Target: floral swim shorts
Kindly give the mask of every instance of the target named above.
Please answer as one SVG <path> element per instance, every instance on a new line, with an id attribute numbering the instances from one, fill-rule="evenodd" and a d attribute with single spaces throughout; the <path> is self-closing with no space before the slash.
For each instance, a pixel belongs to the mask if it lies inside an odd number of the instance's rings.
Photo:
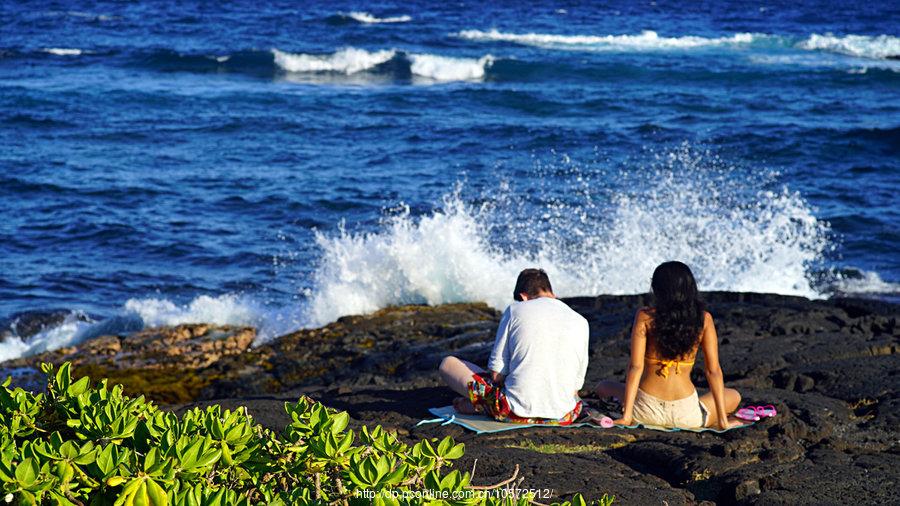
<path id="1" fill-rule="evenodd" d="M 582 412 L 583 402 L 578 400 L 574 409 L 559 419 L 535 418 L 520 417 L 514 414 L 509 406 L 507 398 L 500 387 L 496 386 L 489 377 L 475 372 L 472 381 L 468 383 L 468 395 L 471 402 L 478 410 L 499 421 L 528 424 L 568 425 L 574 422 Z"/>

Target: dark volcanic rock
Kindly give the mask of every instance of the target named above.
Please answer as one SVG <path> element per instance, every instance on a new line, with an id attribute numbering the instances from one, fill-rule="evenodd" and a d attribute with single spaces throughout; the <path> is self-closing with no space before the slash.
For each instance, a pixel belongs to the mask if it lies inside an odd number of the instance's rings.
<path id="1" fill-rule="evenodd" d="M 435 369 L 441 357 L 449 352 L 481 364 L 487 359 L 499 314 L 481 304 L 460 304 L 435 307 L 410 306 L 383 310 L 372 315 L 348 317 L 322 328 L 298 331 L 242 353 L 223 352 L 215 363 L 199 360 L 187 363 L 165 352 L 169 344 L 153 344 L 149 336 L 134 341 L 136 348 L 155 360 L 118 365 L 134 374 L 154 366 L 145 386 L 130 385 L 131 393 L 152 393 L 169 378 L 191 378 L 197 401 L 173 409 L 214 402 L 230 407 L 245 405 L 264 424 L 278 428 L 288 422 L 282 404 L 304 393 L 351 414 L 355 424 L 383 424 L 411 440 L 449 434 L 466 444 L 466 454 L 458 467 L 475 470 L 474 484 L 494 483 L 507 478 L 518 463 L 524 487 L 553 490 L 553 500 L 580 492 L 592 497 L 612 493 L 620 504 L 772 504 L 897 503 L 894 491 L 900 481 L 900 354 L 899 307 L 888 303 L 843 299 L 823 301 L 763 294 L 707 293 L 720 338 L 720 353 L 727 384 L 741 390 L 745 404 L 775 404 L 779 415 L 751 427 L 723 434 L 610 429 L 606 430 L 533 428 L 480 436 L 456 426 L 414 425 L 429 416 L 427 407 L 450 404 L 454 395 L 440 385 Z M 590 362 L 587 385 L 602 379 L 622 379 L 627 364 L 630 325 L 636 309 L 649 301 L 643 296 L 603 296 L 565 299 L 591 323 Z M 54 361 L 72 357 L 88 366 L 97 361 L 82 356 L 88 349 L 102 357 L 121 357 L 114 341 L 106 338 L 80 350 L 51 356 Z M 706 386 L 700 363 L 692 373 L 698 387 Z M 167 362 L 181 364 L 177 374 L 166 369 Z"/>
<path id="2" fill-rule="evenodd" d="M 442 356 L 449 350 L 463 351 L 468 357 L 487 358 L 500 314 L 482 304 L 449 304 L 437 307 L 411 306 L 388 308 L 366 316 L 348 316 L 319 329 L 306 329 L 282 336 L 247 353 L 219 361 L 210 370 L 218 378 L 204 393 L 204 397 L 221 397 L 279 392 L 301 385 L 326 385 L 339 383 L 346 385 L 375 385 L 430 380 Z"/>

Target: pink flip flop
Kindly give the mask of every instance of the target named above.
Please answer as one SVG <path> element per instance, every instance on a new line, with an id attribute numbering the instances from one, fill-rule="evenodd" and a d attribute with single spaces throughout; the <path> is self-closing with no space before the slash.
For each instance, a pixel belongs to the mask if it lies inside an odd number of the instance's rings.
<path id="1" fill-rule="evenodd" d="M 589 407 L 584 410 L 587 420 L 597 423 L 603 428 L 611 428 L 615 425 L 613 419 L 607 416 L 603 415 L 595 409 Z"/>
<path id="2" fill-rule="evenodd" d="M 755 407 L 751 406 L 742 408 L 737 411 L 734 416 L 743 420 L 752 421 L 760 421 L 760 416 L 757 411 Z"/>
<path id="3" fill-rule="evenodd" d="M 753 407 L 757 416 L 760 417 L 774 417 L 777 413 L 776 408 L 770 404 L 771 405 L 759 406 Z"/>

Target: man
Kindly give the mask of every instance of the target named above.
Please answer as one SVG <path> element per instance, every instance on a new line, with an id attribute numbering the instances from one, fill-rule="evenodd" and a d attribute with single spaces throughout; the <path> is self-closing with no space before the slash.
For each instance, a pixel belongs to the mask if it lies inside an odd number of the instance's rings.
<path id="1" fill-rule="evenodd" d="M 513 296 L 516 301 L 505 310 L 497 332 L 487 371 L 469 362 L 450 356 L 444 358 L 440 366 L 441 377 L 449 387 L 464 397 L 455 400 L 454 405 L 458 411 L 466 413 L 482 412 L 496 419 L 525 423 L 570 424 L 580 413 L 582 405 L 576 393 L 582 388 L 588 361 L 588 321 L 555 297 L 547 273 L 540 269 L 525 269 L 519 274 Z"/>

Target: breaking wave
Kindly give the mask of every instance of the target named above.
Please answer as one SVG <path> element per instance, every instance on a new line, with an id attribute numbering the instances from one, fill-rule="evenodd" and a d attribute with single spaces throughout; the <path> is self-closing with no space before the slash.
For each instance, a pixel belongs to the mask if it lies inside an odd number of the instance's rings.
<path id="1" fill-rule="evenodd" d="M 274 60 L 276 65 L 289 72 L 336 72 L 348 75 L 368 70 L 387 62 L 396 56 L 396 51 L 392 50 L 368 51 L 351 47 L 343 49 L 329 55 L 294 54 L 281 51 L 277 49 L 273 49 Z"/>
<path id="2" fill-rule="evenodd" d="M 522 268 L 538 265 L 548 271 L 559 296 L 646 293 L 650 274 L 658 263 L 678 258 L 694 267 L 702 289 L 777 293 L 817 298 L 825 296 L 829 289 L 816 280 L 827 252 L 833 248 L 827 223 L 821 222 L 801 195 L 775 183 L 775 175 L 759 176 L 725 166 L 716 158 L 685 147 L 662 156 L 649 166 L 593 177 L 581 170 L 571 171 L 571 186 L 560 195 L 546 197 L 537 209 L 529 206 L 510 182 L 488 191 L 481 205 L 467 204 L 460 190 L 445 197 L 442 208 L 428 215 L 415 217 L 407 210 L 387 220 L 378 232 L 352 233 L 342 229 L 337 235 L 317 234 L 321 256 L 308 309 L 310 324 L 324 324 L 344 315 L 370 312 L 392 304 L 484 301 L 498 309 L 508 304 L 515 277 Z M 611 175 L 637 191 L 623 193 L 608 186 Z"/>
<path id="3" fill-rule="evenodd" d="M 390 17 L 385 17 L 381 18 L 373 15 L 367 12 L 357 11 L 353 11 L 342 15 L 360 23 L 367 24 L 381 24 L 404 23 L 412 20 L 411 16 L 407 15 L 403 15 Z"/>
<path id="4" fill-rule="evenodd" d="M 692 266 L 702 290 L 761 292 L 820 298 L 832 295 L 900 294 L 900 285 L 882 280 L 877 273 L 857 270 L 837 271 L 827 266 L 828 254 L 836 249 L 828 224 L 816 218 L 814 210 L 801 195 L 780 183 L 778 173 L 732 167 L 716 156 L 685 145 L 622 168 L 580 166 L 566 157 L 549 165 L 539 165 L 512 178 L 497 174 L 498 185 L 474 190 L 461 183 L 443 198 L 438 209 L 417 217 L 404 205 L 385 218 L 377 231 L 353 232 L 340 225 L 338 233 L 315 233 L 319 254 L 309 289 L 295 307 L 274 307 L 244 294 L 200 295 L 184 305 L 162 298 L 129 299 L 114 317 L 100 320 L 75 310 L 54 324 L 31 335 L 19 336 L 11 324 L 0 344 L 0 361 L 74 345 L 99 335 L 127 333 L 147 327 L 197 323 L 256 326 L 259 343 L 297 328 L 322 326 L 346 315 L 368 313 L 394 304 L 430 304 L 482 301 L 499 310 L 509 304 L 516 275 L 524 267 L 539 266 L 548 271 L 558 296 L 645 293 L 651 272 L 662 261 L 678 259 Z"/>
<path id="5" fill-rule="evenodd" d="M 0 342 L 0 362 L 75 345 L 90 339 L 104 335 L 121 335 L 145 328 L 193 323 L 207 323 L 218 325 L 252 326 L 257 328 L 257 343 L 296 329 L 303 325 L 290 308 L 273 309 L 266 306 L 249 297 L 232 294 L 226 294 L 214 297 L 202 295 L 181 306 L 167 299 L 155 298 L 129 299 L 114 317 L 99 319 L 86 314 L 82 311 L 71 311 L 61 319 L 32 334 L 21 335 L 17 332 L 15 320 L 2 334 L 3 338 Z"/>
<path id="6" fill-rule="evenodd" d="M 76 48 L 44 48 L 43 51 L 47 53 L 59 56 L 77 56 L 82 54 L 84 52 L 80 49 Z"/>
<path id="7" fill-rule="evenodd" d="M 646 30 L 636 35 L 570 35 L 535 33 L 509 33 L 493 29 L 488 31 L 474 30 L 464 30 L 455 34 L 459 38 L 467 40 L 504 42 L 558 49 L 625 51 L 647 51 L 723 47 L 740 48 L 752 46 L 761 48 L 796 49 L 830 53 L 867 59 L 900 59 L 900 38 L 889 35 L 853 35 L 813 34 L 801 40 L 792 37 L 758 33 L 737 33 L 720 37 L 706 37 L 691 35 L 672 37 L 662 37 L 656 31 Z"/>
<path id="8" fill-rule="evenodd" d="M 458 81 L 482 79 L 485 75 L 487 69 L 494 61 L 493 56 L 487 55 L 477 59 L 471 58 L 456 58 L 426 54 L 409 54 L 410 64 L 410 70 L 413 75 L 423 77 L 437 81 Z"/>
<path id="9" fill-rule="evenodd" d="M 808 38 L 798 43 L 796 47 L 807 50 L 823 51 L 863 58 L 880 59 L 900 58 L 900 38 L 887 35 L 870 36 L 862 35 L 855 35 L 837 36 L 830 34 L 821 35 L 813 34 Z"/>
<path id="10" fill-rule="evenodd" d="M 408 66 L 409 73 L 414 76 L 440 82 L 475 80 L 481 79 L 485 76 L 486 70 L 494 61 L 493 56 L 487 55 L 480 58 L 471 58 L 451 57 L 429 54 L 412 54 L 400 53 L 394 49 L 388 50 L 370 51 L 354 48 L 346 48 L 334 53 L 325 55 L 295 54 L 273 49 L 275 63 L 283 70 L 296 73 L 339 73 L 348 75 L 375 70 L 378 66 L 395 59 Z"/>
<path id="11" fill-rule="evenodd" d="M 86 330 L 95 322 L 82 312 L 73 311 L 66 315 L 63 320 L 30 336 L 19 336 L 16 332 L 16 322 L 14 321 L 0 344 L 0 361 L 13 359 L 76 344 L 86 339 Z"/>
<path id="12" fill-rule="evenodd" d="M 501 41 L 542 47 L 605 50 L 651 50 L 680 49 L 727 45 L 746 45 L 768 36 L 760 34 L 740 33 L 725 37 L 711 38 L 697 36 L 661 37 L 654 31 L 646 30 L 637 35 L 567 35 L 532 33 L 506 33 L 494 29 L 489 31 L 473 30 L 465 30 L 456 34 L 459 38 L 478 41 Z"/>

